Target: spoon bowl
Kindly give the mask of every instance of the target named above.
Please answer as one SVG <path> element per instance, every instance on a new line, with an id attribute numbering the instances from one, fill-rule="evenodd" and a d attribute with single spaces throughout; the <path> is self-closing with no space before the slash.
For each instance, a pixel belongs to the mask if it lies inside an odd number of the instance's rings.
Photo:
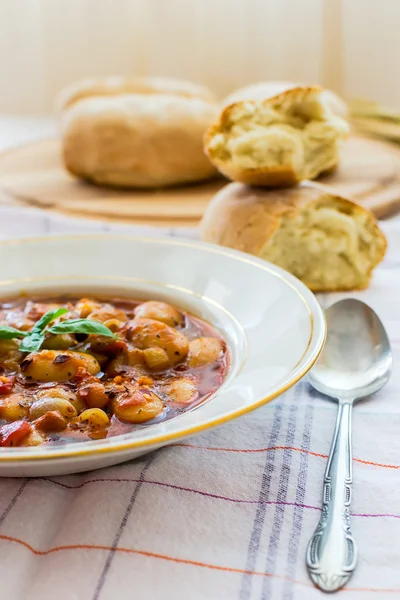
<path id="1" fill-rule="evenodd" d="M 327 338 L 323 353 L 309 375 L 308 379 L 312 386 L 320 392 L 335 399 L 357 400 L 374 393 L 386 384 L 390 376 L 392 365 L 392 357 L 389 340 L 385 330 L 380 320 L 374 311 L 367 304 L 355 299 L 344 299 L 331 306 L 325 313 L 327 322 Z"/>

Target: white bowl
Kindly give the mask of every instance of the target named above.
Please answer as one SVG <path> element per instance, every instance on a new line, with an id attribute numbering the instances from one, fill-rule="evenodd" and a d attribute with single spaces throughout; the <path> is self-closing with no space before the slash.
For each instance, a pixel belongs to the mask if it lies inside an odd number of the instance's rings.
<path id="1" fill-rule="evenodd" d="M 220 330 L 228 344 L 232 359 L 228 375 L 222 387 L 208 400 L 194 409 L 170 420 L 127 434 L 102 440 L 62 445 L 0 449 L 0 476 L 33 476 L 58 475 L 100 468 L 123 462 L 170 443 L 221 424 L 246 413 L 268 402 L 289 388 L 307 373 L 317 358 L 323 346 L 326 330 L 323 313 L 315 297 L 302 283 L 286 272 L 270 264 L 242 253 L 211 245 L 169 238 L 162 239 L 107 235 L 74 235 L 68 236 L 4 241 L 0 243 L 0 297 L 8 297 L 22 293 L 49 293 L 77 292 L 86 296 L 98 293 L 117 294 L 135 298 L 165 299 L 207 320 Z"/>

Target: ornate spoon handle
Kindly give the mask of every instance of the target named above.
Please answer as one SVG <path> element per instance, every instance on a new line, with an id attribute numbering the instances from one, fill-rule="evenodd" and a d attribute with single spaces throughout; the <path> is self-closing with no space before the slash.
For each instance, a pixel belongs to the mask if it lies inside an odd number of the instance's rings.
<path id="1" fill-rule="evenodd" d="M 352 477 L 351 422 L 352 402 L 340 401 L 338 411 L 334 435 L 326 468 L 324 482 L 321 518 L 308 546 L 306 559 L 309 575 L 317 586 L 324 591 L 331 592 L 338 590 L 348 582 L 355 568 L 357 555 L 355 542 L 351 534 L 350 521 L 350 510 Z"/>

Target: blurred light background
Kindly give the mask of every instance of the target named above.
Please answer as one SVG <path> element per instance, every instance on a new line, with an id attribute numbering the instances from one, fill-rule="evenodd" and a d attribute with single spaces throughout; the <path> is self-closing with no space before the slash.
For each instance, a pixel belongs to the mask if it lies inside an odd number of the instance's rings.
<path id="1" fill-rule="evenodd" d="M 0 0 L 0 113 L 45 114 L 52 111 L 55 96 L 63 86 L 83 77 L 118 74 L 175 76 L 207 84 L 221 95 L 247 83 L 268 79 L 284 79 L 321 83 L 348 98 L 367 98 L 395 107 L 400 105 L 400 38 L 398 31 L 400 20 L 400 0 Z"/>

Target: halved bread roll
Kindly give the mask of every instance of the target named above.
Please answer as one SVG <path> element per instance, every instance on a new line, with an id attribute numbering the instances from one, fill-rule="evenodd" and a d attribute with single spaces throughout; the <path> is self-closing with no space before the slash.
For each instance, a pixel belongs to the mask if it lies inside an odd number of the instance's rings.
<path id="1" fill-rule="evenodd" d="M 223 99 L 222 104 L 225 106 L 244 100 L 256 100 L 261 101 L 267 98 L 275 96 L 287 90 L 301 86 L 304 84 L 287 81 L 265 81 L 263 82 L 258 82 L 236 90 Z M 346 119 L 349 113 L 347 105 L 337 94 L 327 89 L 322 89 L 322 95 L 328 105 L 334 114 Z"/>
<path id="2" fill-rule="evenodd" d="M 218 115 L 218 105 L 210 100 L 213 95 L 201 86 L 173 80 L 156 78 L 132 80 L 121 78 L 113 78 L 102 80 L 90 80 L 77 85 L 64 92 L 60 100 L 63 156 L 66 168 L 74 175 L 99 184 L 121 187 L 161 187 L 203 180 L 215 175 L 217 171 L 203 151 L 203 137 L 206 129 Z"/>
<path id="3" fill-rule="evenodd" d="M 211 161 L 224 175 L 233 180 L 245 183 L 270 187 L 292 185 L 304 179 L 313 179 L 323 172 L 334 168 L 337 164 L 342 140 L 348 136 L 348 125 L 344 120 L 333 113 L 323 94 L 323 90 L 317 86 L 292 88 L 276 96 L 261 101 L 255 100 L 243 100 L 225 107 L 218 119 L 207 131 L 205 137 L 205 149 Z"/>
<path id="4" fill-rule="evenodd" d="M 345 198 L 332 194 L 321 186 L 310 182 L 304 182 L 297 186 L 283 190 L 268 190 L 250 187 L 239 183 L 228 184 L 213 199 L 205 211 L 201 226 L 201 235 L 203 240 L 243 251 L 269 261 L 292 273 L 315 292 L 361 289 L 368 286 L 374 268 L 382 259 L 386 250 L 386 240 L 371 213 L 362 207 Z"/>

